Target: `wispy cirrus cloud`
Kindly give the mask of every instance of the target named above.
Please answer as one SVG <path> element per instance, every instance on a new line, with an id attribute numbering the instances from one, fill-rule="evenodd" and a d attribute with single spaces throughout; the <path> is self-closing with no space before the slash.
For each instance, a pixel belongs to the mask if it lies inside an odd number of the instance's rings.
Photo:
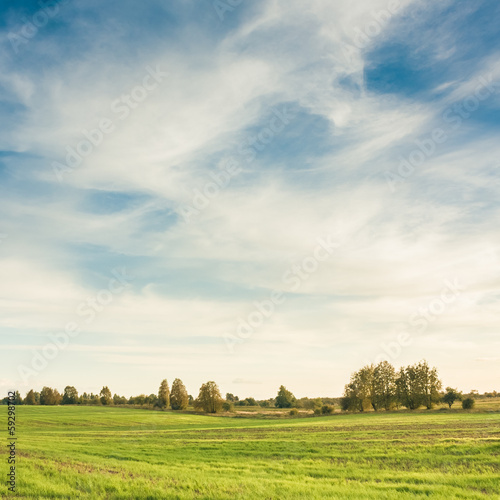
<path id="1" fill-rule="evenodd" d="M 242 2 L 221 22 L 211 4 L 153 2 L 140 10 L 130 1 L 117 8 L 90 2 L 65 3 L 58 14 L 16 53 L 7 37 L 38 9 L 26 1 L 5 10 L 0 32 L 0 106 L 6 119 L 0 127 L 0 169 L 3 221 L 0 232 L 7 234 L 0 247 L 3 348 L 10 352 L 8 371 L 15 372 L 29 346 L 38 345 L 49 332 L 62 328 L 77 304 L 99 290 L 112 267 L 124 265 L 136 276 L 133 285 L 81 334 L 87 348 L 76 344 L 49 367 L 37 384 L 66 385 L 65 377 L 89 387 L 85 365 L 97 363 L 92 382 L 101 386 L 108 362 L 117 366 L 117 378 L 107 383 L 120 393 L 154 391 L 159 377 L 163 378 L 162 357 L 176 356 L 176 369 L 196 358 L 183 376 L 191 392 L 212 373 L 224 390 L 237 392 L 239 380 L 267 380 L 254 395 L 269 398 L 279 382 L 305 394 L 313 382 L 325 394 L 339 394 L 352 368 L 379 353 L 380 343 L 391 338 L 393 328 L 437 294 L 444 280 L 457 277 L 468 285 L 459 301 L 395 362 L 407 363 L 425 356 L 457 384 L 492 390 L 489 379 L 478 371 L 465 379 L 459 368 L 472 352 L 475 360 L 490 357 L 498 300 L 498 193 L 498 94 L 494 92 L 454 131 L 442 115 L 468 97 L 484 76 L 497 86 L 500 64 L 493 21 L 499 10 L 488 1 L 463 8 L 452 2 L 400 1 L 309 1 Z M 334 258 L 324 263 L 239 351 L 228 355 L 223 336 L 236 330 L 238 317 L 251 313 L 254 302 L 283 287 L 282 274 L 309 254 L 318 237 L 335 233 L 343 243 Z M 438 126 L 446 130 L 448 138 L 392 192 L 384 174 L 398 166 Z M 230 159 L 240 161 L 241 170 L 188 225 L 179 213 Z M 106 118 L 115 125 L 80 163 L 60 179 L 54 174 L 53 162 L 65 163 L 68 148 L 76 148 Z M 294 118 L 278 135 L 260 136 L 277 110 L 292 109 Z M 142 85 L 150 67 L 166 75 L 145 97 L 135 89 Z M 141 369 L 141 381 L 123 383 L 131 365 Z M 317 370 L 331 370 L 333 381 L 321 382 Z M 274 358 L 275 374 L 262 365 Z M 307 377 L 296 378 L 297 365 Z"/>

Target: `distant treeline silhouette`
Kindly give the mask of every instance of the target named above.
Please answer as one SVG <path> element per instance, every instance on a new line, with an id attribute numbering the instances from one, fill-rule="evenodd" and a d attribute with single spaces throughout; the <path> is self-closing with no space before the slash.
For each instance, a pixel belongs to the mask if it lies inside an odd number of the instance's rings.
<path id="1" fill-rule="evenodd" d="M 430 368 L 425 360 L 416 364 L 400 368 L 398 372 L 388 361 L 365 366 L 352 374 L 349 383 L 345 386 L 343 398 L 297 398 L 282 385 L 279 389 L 276 397 L 265 400 L 257 400 L 251 397 L 240 399 L 229 392 L 223 399 L 216 383 L 212 381 L 203 384 L 196 399 L 189 395 L 182 381 L 176 377 L 171 389 L 166 379 L 162 381 L 157 394 L 133 396 L 129 398 L 112 393 L 108 387 L 104 385 L 99 394 L 87 393 L 79 394 L 74 386 L 66 386 L 62 394 L 57 389 L 45 387 L 39 392 L 30 390 L 23 399 L 16 390 L 15 405 L 90 405 L 147 407 L 162 410 L 185 410 L 189 407 L 209 413 L 226 412 L 234 411 L 235 406 L 259 406 L 265 408 L 292 408 L 291 414 L 295 414 L 295 409 L 313 410 L 315 414 L 331 414 L 337 404 L 341 410 L 351 412 L 377 411 L 381 410 L 392 411 L 403 407 L 413 410 L 423 407 L 430 409 L 439 403 L 446 403 L 451 408 L 456 401 L 462 401 L 463 408 L 468 409 L 473 407 L 475 398 L 500 396 L 496 391 L 480 396 L 476 390 L 465 396 L 456 389 L 448 387 L 442 392 L 442 384 L 436 368 Z M 8 398 L 4 398 L 0 403 L 8 405 Z"/>

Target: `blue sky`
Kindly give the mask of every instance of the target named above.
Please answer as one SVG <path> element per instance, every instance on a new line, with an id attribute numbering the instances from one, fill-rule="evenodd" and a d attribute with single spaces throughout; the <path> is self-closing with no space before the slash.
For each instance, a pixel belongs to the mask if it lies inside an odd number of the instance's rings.
<path id="1" fill-rule="evenodd" d="M 340 395 L 351 372 L 366 363 L 388 358 L 396 367 L 426 359 L 438 368 L 445 384 L 484 391 L 499 388 L 499 176 L 500 6 L 494 1 L 355 0 L 338 2 L 285 0 L 249 1 L 218 11 L 212 1 L 151 1 L 140 7 L 132 0 L 109 6 L 96 1 L 44 3 L 22 1 L 0 6 L 0 192 L 1 342 L 3 358 L 0 387 L 21 389 L 74 385 L 81 391 L 98 392 L 104 384 L 124 395 L 156 392 L 161 379 L 181 378 L 194 396 L 203 382 L 214 379 L 224 392 L 267 399 L 283 383 L 298 396 Z M 66 336 L 69 341 L 52 355 L 50 344 Z M 63 332 L 74 322 L 79 332 L 70 338 Z"/>

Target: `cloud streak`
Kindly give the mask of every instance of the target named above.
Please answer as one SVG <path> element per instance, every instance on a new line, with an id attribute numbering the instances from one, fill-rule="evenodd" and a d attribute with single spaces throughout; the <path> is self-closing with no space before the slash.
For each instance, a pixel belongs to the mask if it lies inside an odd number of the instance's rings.
<path id="1" fill-rule="evenodd" d="M 216 377 L 224 390 L 236 392 L 242 381 L 266 381 L 252 388 L 256 397 L 270 397 L 282 382 L 304 396 L 312 384 L 320 393 L 338 395 L 352 370 L 362 361 L 375 357 L 410 315 L 438 295 L 445 279 L 459 278 L 467 288 L 395 364 L 402 364 L 426 357 L 456 386 L 492 390 L 490 378 L 478 369 L 468 378 L 460 367 L 471 359 L 496 359 L 493 339 L 499 297 L 498 172 L 498 93 L 492 92 L 430 156 L 391 190 L 383 173 L 396 172 L 402 161 L 443 122 L 443 114 L 475 93 L 481 76 L 497 88 L 500 75 L 500 55 L 494 47 L 491 7 L 484 1 L 464 12 L 449 1 L 437 6 L 423 0 L 341 2 L 278 0 L 241 3 L 220 19 L 210 2 L 202 6 L 189 1 L 168 6 L 156 0 L 140 11 L 128 0 L 118 9 L 91 1 L 68 3 L 27 43 L 14 52 L 8 35 L 21 28 L 20 19 L 37 15 L 28 3 L 6 10 L 0 34 L 0 97 L 5 120 L 0 133 L 0 169 L 3 223 L 0 250 L 2 351 L 9 353 L 5 378 L 11 380 L 33 346 L 39 346 L 71 317 L 76 306 L 103 288 L 110 269 L 123 265 L 132 270 L 136 280 L 82 335 L 82 341 L 61 354 L 34 385 L 65 385 L 67 379 L 96 391 L 105 383 L 120 393 L 156 391 L 157 379 L 182 375 L 191 393 L 206 379 Z M 223 336 L 234 335 L 238 317 L 248 317 L 257 302 L 275 290 L 287 292 L 287 300 L 239 350 L 228 354 Z M 296 292 L 283 286 L 282 273 L 309 253 L 318 238 L 334 233 L 342 245 Z M 200 210 L 193 199 L 237 156 L 240 168 Z M 281 110 L 292 109 L 294 117 L 272 138 L 265 132 Z M 154 67 L 167 75 L 150 91 Z M 82 158 L 67 166 L 68 147 Z M 106 363 L 116 366 L 116 376 L 107 381 Z M 186 225 L 185 207 L 194 207 L 197 213 Z M 475 48 L 474 60 L 464 48 L 468 37 Z M 54 176 L 54 163 L 72 168 Z M 474 32 L 475 22 L 483 26 L 483 38 Z M 97 363 L 92 376 L 87 374 L 88 363 Z M 274 359 L 274 371 L 264 365 Z"/>

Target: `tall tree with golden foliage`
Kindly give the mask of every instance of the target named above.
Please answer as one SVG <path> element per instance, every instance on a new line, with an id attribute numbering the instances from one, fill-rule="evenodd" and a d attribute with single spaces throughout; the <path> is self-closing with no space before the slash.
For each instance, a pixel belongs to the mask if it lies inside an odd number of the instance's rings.
<path id="1" fill-rule="evenodd" d="M 183 383 L 180 379 L 176 378 L 173 383 L 170 395 L 170 402 L 172 410 L 183 410 L 187 408 L 189 400 L 188 394 L 186 389 Z"/>
<path id="2" fill-rule="evenodd" d="M 209 381 L 201 386 L 200 390 L 199 395 L 195 402 L 195 407 L 203 409 L 206 413 L 216 413 L 222 409 L 222 405 L 224 401 L 220 393 L 220 391 L 217 385 L 214 381 Z"/>
<path id="3" fill-rule="evenodd" d="M 157 405 L 161 408 L 167 408 L 170 404 L 170 391 L 167 380 L 165 378 L 161 383 L 160 387 L 159 388 Z"/>

